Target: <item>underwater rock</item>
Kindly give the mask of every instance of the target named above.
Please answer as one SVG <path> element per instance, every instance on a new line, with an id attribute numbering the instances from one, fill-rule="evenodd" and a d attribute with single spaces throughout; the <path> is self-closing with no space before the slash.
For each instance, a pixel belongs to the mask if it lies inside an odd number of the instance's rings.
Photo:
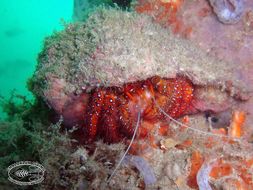
<path id="1" fill-rule="evenodd" d="M 32 91 L 38 96 L 43 98 L 57 113 L 62 114 L 66 105 L 68 105 L 84 91 L 89 91 L 99 86 L 116 86 L 120 87 L 127 82 L 132 82 L 140 80 L 144 80 L 155 75 L 168 78 L 173 78 L 178 74 L 184 75 L 192 81 L 194 85 L 206 86 L 210 85 L 218 87 L 222 86 L 226 88 L 227 82 L 237 87 L 240 86 L 240 93 L 246 89 L 234 75 L 235 70 L 234 65 L 220 60 L 207 54 L 206 52 L 199 49 L 187 40 L 178 38 L 169 31 L 157 24 L 153 23 L 151 18 L 131 12 L 124 12 L 120 10 L 112 9 L 99 9 L 91 15 L 85 23 L 70 24 L 65 30 L 54 35 L 46 39 L 44 46 L 44 50 L 40 54 L 36 71 L 32 79 Z"/>
<path id="2" fill-rule="evenodd" d="M 217 58 L 235 65 L 235 75 L 237 78 L 245 83 L 251 84 L 253 82 L 253 78 L 251 74 L 253 71 L 253 51 L 251 47 L 253 46 L 253 1 L 249 0 L 242 1 L 238 0 L 217 0 L 180 1 L 182 0 L 174 1 L 162 1 L 162 2 L 154 0 L 147 0 L 143 1 L 139 0 L 137 5 L 135 8 L 137 12 L 149 15 L 153 17 L 154 21 L 171 30 L 177 35 L 188 39 L 210 55 L 217 57 Z M 237 19 L 239 19 L 237 23 L 228 25 L 223 23 L 218 20 L 212 6 L 214 6 L 216 12 L 219 14 L 228 7 L 231 12 L 235 11 L 239 12 Z M 248 87 L 252 92 L 253 85 L 248 85 Z M 224 15 L 228 17 L 233 15 Z M 242 8 L 242 4 L 244 4 L 244 8 Z"/>
<path id="3" fill-rule="evenodd" d="M 233 103 L 232 97 L 223 92 L 226 90 L 233 95 L 233 85 L 242 92 L 246 89 L 235 74 L 237 67 L 233 64 L 219 60 L 194 46 L 191 42 L 177 37 L 167 30 L 152 22 L 152 19 L 146 16 L 117 10 L 101 10 L 96 12 L 84 23 L 70 25 L 63 31 L 47 39 L 45 43 L 45 47 L 39 58 L 39 64 L 32 80 L 32 90 L 38 96 L 43 98 L 58 113 L 64 116 L 65 121 L 71 124 L 79 124 L 87 107 L 89 99 L 85 92 L 91 92 L 94 88 L 111 86 L 122 87 L 125 83 L 145 80 L 155 75 L 163 77 L 173 78 L 180 74 L 190 79 L 197 88 L 202 86 L 204 90 L 196 90 L 198 100 L 196 106 L 202 111 L 213 109 L 220 111 Z M 172 122 L 167 126 L 170 137 L 176 142 L 180 142 L 181 148 L 176 145 L 165 149 L 153 148 L 149 139 L 135 139 L 138 144 L 145 143 L 150 146 L 136 151 L 138 157 L 146 159 L 157 182 L 150 188 L 171 189 L 190 189 L 187 183 L 190 179 L 197 184 L 196 177 L 198 170 L 194 170 L 192 177 L 188 178 L 193 165 L 190 158 L 195 149 L 199 150 L 204 159 L 208 158 L 208 153 L 213 152 L 218 157 L 225 154 L 245 156 L 249 154 L 249 149 L 245 146 L 240 147 L 236 144 L 230 144 L 219 136 L 212 135 L 207 126 L 206 118 L 201 115 L 190 116 L 188 125 L 196 130 L 187 129 Z M 125 148 L 115 147 L 116 143 L 109 145 L 102 142 L 94 144 L 95 151 L 80 162 L 79 155 L 73 159 L 77 166 L 65 167 L 63 171 L 71 177 L 71 184 L 76 184 L 78 188 L 87 187 L 98 189 L 145 189 L 145 180 L 140 172 L 131 168 L 121 167 L 108 185 L 106 181 L 114 169 Z M 162 136 L 156 136 L 153 145 L 162 140 Z M 224 115 L 215 115 L 218 119 L 228 118 Z M 218 127 L 226 127 L 220 121 Z M 150 175 L 150 170 L 146 170 L 146 174 Z M 216 87 L 224 87 L 223 91 Z M 200 183 L 206 185 L 206 180 Z M 65 181 L 70 180 L 66 177 Z M 193 142 L 188 144 L 184 142 Z"/>
<path id="4" fill-rule="evenodd" d="M 243 13 L 244 9 L 243 0 L 209 0 L 210 3 L 213 8 L 213 10 L 217 16 L 220 21 L 225 24 L 232 24 L 237 23 L 240 19 Z"/>
<path id="5" fill-rule="evenodd" d="M 236 105 L 236 109 L 241 109 L 246 111 L 249 115 L 253 115 L 253 102 L 252 98 L 253 86 L 253 49 L 251 48 L 253 45 L 253 1 L 249 0 L 241 1 L 234 0 L 230 1 L 223 0 L 219 1 L 211 0 L 210 1 L 219 3 L 214 6 L 220 6 L 219 10 L 223 9 L 227 6 L 231 5 L 230 9 L 234 5 L 240 7 L 243 2 L 244 6 L 244 9 L 237 23 L 228 25 L 219 21 L 212 8 L 211 4 L 207 0 L 189 1 L 166 1 L 157 4 L 158 1 L 152 0 L 147 0 L 143 1 L 139 0 L 136 8 L 137 12 L 147 14 L 152 16 L 156 22 L 173 31 L 175 34 L 187 39 L 206 52 L 210 55 L 234 65 L 234 77 L 243 84 L 247 86 L 247 91 L 252 93 L 244 104 Z M 246 123 L 250 126 L 253 121 L 252 117 L 247 117 Z M 207 109 L 209 106 L 213 107 L 212 103 L 214 99 L 209 104 L 200 107 Z M 174 11 L 166 11 L 169 7 Z M 223 105 L 228 105 L 230 104 L 224 102 Z M 176 6 L 176 8 L 171 8 Z"/>
<path id="6" fill-rule="evenodd" d="M 248 74 L 253 72 L 252 66 L 253 67 L 252 57 L 253 53 L 252 47 L 253 43 L 253 38 L 252 33 L 253 29 L 252 24 L 253 19 L 252 15 L 253 11 L 253 3 L 251 0 L 247 0 L 243 1 L 244 5 L 244 11 L 241 15 L 241 19 L 235 24 L 227 25 L 220 22 L 218 20 L 213 12 L 211 5 L 205 0 L 201 0 L 197 1 L 185 1 L 184 3 L 178 12 L 178 16 L 183 23 L 187 23 L 187 25 L 192 27 L 192 31 L 189 36 L 189 40 L 210 54 L 219 58 L 227 62 L 231 62 L 235 65 L 237 72 L 234 73 L 238 76 L 238 80 L 242 80 L 246 83 L 252 83 L 253 79 L 252 75 Z M 238 0 L 228 1 L 229 2 L 239 3 L 242 2 Z M 217 1 L 211 0 L 214 2 L 224 2 L 223 0 Z M 253 86 L 251 85 L 247 87 L 252 90 Z"/>
<path id="7" fill-rule="evenodd" d="M 131 166 L 133 166 L 137 168 L 141 174 L 143 176 L 144 180 L 146 186 L 151 185 L 156 183 L 156 178 L 154 173 L 148 164 L 148 162 L 143 158 L 138 156 L 128 155 L 127 155 L 124 160 L 124 164 Z"/>

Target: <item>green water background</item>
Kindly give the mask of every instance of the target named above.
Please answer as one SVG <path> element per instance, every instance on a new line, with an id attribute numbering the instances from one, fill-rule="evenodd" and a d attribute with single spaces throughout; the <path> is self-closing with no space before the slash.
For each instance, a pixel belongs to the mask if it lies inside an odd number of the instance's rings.
<path id="1" fill-rule="evenodd" d="M 0 97 L 8 98 L 13 90 L 15 88 L 16 93 L 28 96 L 30 99 L 32 96 L 27 89 L 26 86 L 27 79 L 32 76 L 36 66 L 38 53 L 42 50 L 44 37 L 51 35 L 54 31 L 63 29 L 63 21 L 68 22 L 72 20 L 73 4 L 73 0 L 1 0 L 0 3 L 0 67 Z M 0 107 L 0 120 L 4 119 L 5 116 Z"/>

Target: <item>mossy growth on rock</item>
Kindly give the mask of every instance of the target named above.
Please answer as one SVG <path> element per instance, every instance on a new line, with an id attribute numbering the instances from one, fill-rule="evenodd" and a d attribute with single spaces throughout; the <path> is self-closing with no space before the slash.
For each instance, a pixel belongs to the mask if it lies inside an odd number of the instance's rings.
<path id="1" fill-rule="evenodd" d="M 83 89 L 90 89 L 100 86 L 116 86 L 120 87 L 126 83 L 133 82 L 146 79 L 156 75 L 168 78 L 173 78 L 178 74 L 187 77 L 192 81 L 194 85 L 205 86 L 226 87 L 226 82 L 229 81 L 236 87 L 244 88 L 238 81 L 234 74 L 235 70 L 234 65 L 225 62 L 209 55 L 206 51 L 199 49 L 196 45 L 189 41 L 175 36 L 172 31 L 161 26 L 154 22 L 152 18 L 145 15 L 138 15 L 135 11 L 128 12 L 121 9 L 98 7 L 85 21 L 67 25 L 65 30 L 61 31 L 46 39 L 43 50 L 38 59 L 38 64 L 34 75 L 31 81 L 33 85 L 32 91 L 37 95 L 50 103 L 52 97 L 50 92 L 55 91 L 55 81 L 61 81 L 63 87 L 59 90 L 59 94 L 68 97 L 72 94 L 79 94 L 83 92 Z"/>
<path id="2" fill-rule="evenodd" d="M 14 184 L 8 181 L 7 169 L 10 164 L 21 161 L 32 161 L 41 163 L 45 168 L 48 157 L 52 158 L 53 150 L 57 149 L 61 154 L 62 159 L 68 156 L 67 145 L 68 147 L 70 139 L 64 134 L 60 133 L 61 121 L 53 125 L 49 120 L 51 113 L 44 101 L 37 99 L 33 102 L 29 100 L 24 96 L 18 95 L 14 92 L 8 100 L 1 98 L 1 105 L 7 116 L 6 120 L 0 122 L 0 169 L 1 167 L 0 176 L 0 189 L 7 189 L 12 188 Z"/>

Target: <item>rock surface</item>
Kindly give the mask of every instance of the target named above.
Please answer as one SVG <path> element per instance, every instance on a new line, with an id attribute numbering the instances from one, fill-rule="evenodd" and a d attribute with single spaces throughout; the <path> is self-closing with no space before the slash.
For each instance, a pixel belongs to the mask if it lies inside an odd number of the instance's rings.
<path id="1" fill-rule="evenodd" d="M 79 94 L 84 90 L 88 91 L 93 88 L 99 86 L 120 86 L 125 83 L 144 79 L 156 75 L 169 78 L 174 77 L 178 74 L 184 75 L 192 80 L 195 85 L 201 85 L 226 86 L 227 81 L 234 86 L 240 87 L 240 91 L 247 90 L 234 74 L 236 70 L 235 65 L 220 60 L 199 49 L 189 41 L 175 36 L 168 30 L 153 22 L 151 18 L 131 12 L 124 12 L 120 10 L 110 9 L 99 9 L 88 18 L 87 22 L 68 25 L 65 30 L 50 37 L 45 42 L 44 49 L 40 55 L 38 66 L 33 78 L 33 92 L 37 95 L 45 99 L 58 113 L 62 113 L 65 104 L 72 101 L 74 95 Z"/>

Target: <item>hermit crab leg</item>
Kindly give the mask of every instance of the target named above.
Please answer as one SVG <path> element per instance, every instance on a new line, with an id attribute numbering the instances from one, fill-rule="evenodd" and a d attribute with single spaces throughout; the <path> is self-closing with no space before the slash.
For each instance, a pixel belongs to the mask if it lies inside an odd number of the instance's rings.
<path id="1" fill-rule="evenodd" d="M 103 111 L 103 118 L 101 118 L 102 122 L 102 131 L 104 131 L 103 135 L 104 135 L 105 138 L 104 139 L 109 142 L 116 142 L 118 141 L 120 137 L 118 128 L 119 124 L 118 117 L 118 110 L 117 112 L 118 106 L 118 98 L 116 94 L 112 92 L 108 92 L 105 96 L 104 100 Z"/>
<path id="2" fill-rule="evenodd" d="M 85 116 L 85 125 L 84 123 L 86 133 L 87 135 L 88 141 L 92 141 L 94 140 L 96 136 L 98 131 L 97 130 L 98 124 L 102 110 L 102 105 L 104 101 L 104 97 L 105 93 L 103 90 L 97 90 L 91 95 L 90 100 L 90 104 L 87 112 Z"/>
<path id="3" fill-rule="evenodd" d="M 115 174 L 118 169 L 122 163 L 128 152 L 132 145 L 138 130 L 140 124 L 140 120 L 141 112 L 140 110 L 138 113 L 136 126 L 131 140 L 125 152 L 119 162 L 110 176 L 107 181 L 108 184 L 112 178 Z"/>

